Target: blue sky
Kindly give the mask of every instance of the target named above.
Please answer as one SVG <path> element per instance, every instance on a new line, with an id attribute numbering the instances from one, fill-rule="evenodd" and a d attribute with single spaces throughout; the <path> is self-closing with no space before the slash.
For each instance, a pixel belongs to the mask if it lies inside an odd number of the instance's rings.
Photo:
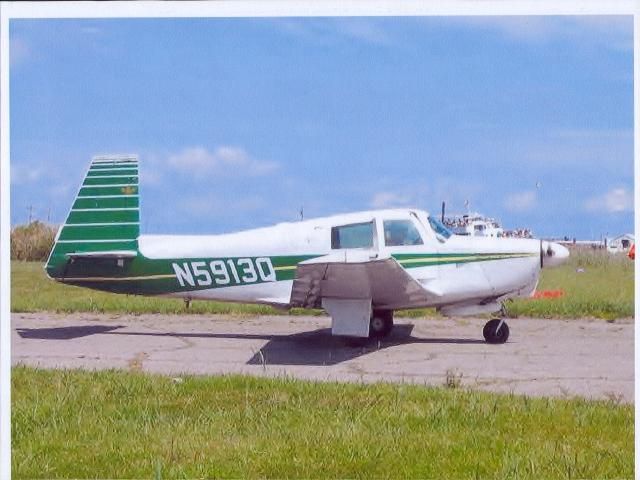
<path id="1" fill-rule="evenodd" d="M 219 233 L 297 219 L 302 206 L 307 218 L 370 208 L 414 206 L 438 213 L 444 199 L 450 212 L 478 211 L 499 218 L 506 228 L 529 227 L 538 235 L 594 238 L 633 230 L 633 17 L 347 17 L 313 18 L 10 20 L 11 224 L 25 223 L 32 205 L 34 218 L 62 223 L 92 155 L 110 153 L 138 153 L 141 161 L 142 231 L 150 233 Z"/>

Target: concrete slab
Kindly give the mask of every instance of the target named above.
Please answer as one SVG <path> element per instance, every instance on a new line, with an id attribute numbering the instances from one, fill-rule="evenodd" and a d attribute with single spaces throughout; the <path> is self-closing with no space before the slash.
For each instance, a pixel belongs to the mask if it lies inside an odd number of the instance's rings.
<path id="1" fill-rule="evenodd" d="M 634 402 L 633 320 L 626 319 L 611 323 L 601 320 L 510 319 L 511 337 L 505 345 L 487 345 L 482 338 L 483 319 L 397 319 L 394 330 L 388 339 L 357 347 L 330 335 L 330 320 L 326 317 L 280 316 L 243 317 L 190 315 L 133 315 L 32 313 L 12 315 L 12 362 L 47 368 L 80 368 L 93 369 L 116 368 L 154 372 L 172 375 L 238 373 L 271 376 L 287 376 L 307 379 L 364 382 L 386 381 L 444 385 L 448 376 L 458 378 L 463 387 L 540 396 L 573 396 Z"/>

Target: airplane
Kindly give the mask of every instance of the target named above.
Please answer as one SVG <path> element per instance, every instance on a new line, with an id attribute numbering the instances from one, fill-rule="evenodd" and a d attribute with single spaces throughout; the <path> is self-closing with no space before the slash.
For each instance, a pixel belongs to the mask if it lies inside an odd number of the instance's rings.
<path id="1" fill-rule="evenodd" d="M 281 308 L 322 308 L 330 315 L 332 335 L 381 339 L 392 331 L 394 310 L 434 307 L 445 316 L 466 316 L 503 311 L 503 302 L 510 298 L 531 296 L 536 289 L 541 268 L 559 265 L 568 259 L 569 251 L 557 243 L 530 239 L 456 236 L 435 217 L 422 210 L 409 208 L 364 211 L 285 223 L 233 233 L 213 235 L 140 235 L 139 161 L 137 155 L 107 155 L 93 158 L 64 224 L 60 226 L 45 268 L 50 278 L 62 283 L 115 293 L 182 298 L 186 301 L 209 300 L 263 304 Z M 500 344 L 508 341 L 509 328 L 502 315 L 487 322 L 482 331 L 487 343 Z"/>

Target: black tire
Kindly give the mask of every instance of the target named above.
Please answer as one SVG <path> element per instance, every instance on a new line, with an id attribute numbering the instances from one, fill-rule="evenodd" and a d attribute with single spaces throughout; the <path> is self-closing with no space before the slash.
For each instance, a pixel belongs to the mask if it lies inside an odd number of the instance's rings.
<path id="1" fill-rule="evenodd" d="M 369 338 L 373 338 L 377 339 L 386 337 L 390 334 L 393 328 L 393 311 L 387 310 L 382 311 L 374 311 L 370 319 L 369 334 Z"/>
<path id="2" fill-rule="evenodd" d="M 483 329 L 483 335 L 487 343 L 494 344 L 502 344 L 506 342 L 509 336 L 509 328 L 506 322 L 503 322 L 498 331 L 497 329 L 502 319 L 492 319 L 486 323 Z"/>

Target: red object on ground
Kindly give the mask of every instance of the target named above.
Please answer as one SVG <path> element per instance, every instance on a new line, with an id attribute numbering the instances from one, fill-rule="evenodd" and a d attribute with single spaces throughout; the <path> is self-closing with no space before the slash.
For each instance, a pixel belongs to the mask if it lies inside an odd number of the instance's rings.
<path id="1" fill-rule="evenodd" d="M 536 291 L 533 296 L 532 298 L 537 299 L 558 298 L 564 296 L 565 293 L 564 290 L 545 290 L 543 291 Z"/>
<path id="2" fill-rule="evenodd" d="M 635 243 L 634 243 L 629 251 L 628 255 L 631 260 L 635 260 Z"/>

